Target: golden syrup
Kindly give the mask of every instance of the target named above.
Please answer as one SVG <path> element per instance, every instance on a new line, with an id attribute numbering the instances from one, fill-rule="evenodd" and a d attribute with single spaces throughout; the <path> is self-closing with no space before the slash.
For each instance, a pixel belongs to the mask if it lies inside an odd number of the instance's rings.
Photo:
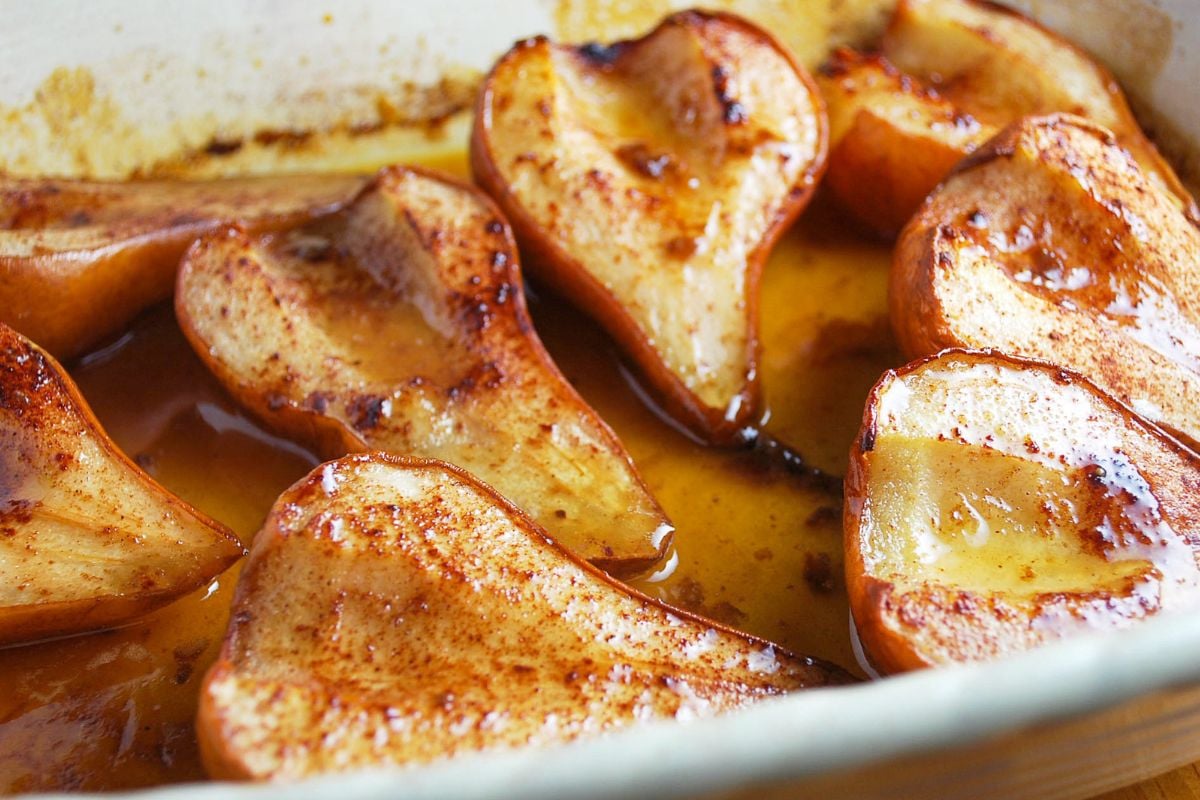
<path id="1" fill-rule="evenodd" d="M 646 401 L 606 337 L 581 314 L 552 296 L 530 298 L 536 327 L 565 374 L 614 428 L 677 528 L 674 549 L 661 569 L 633 584 L 653 596 L 741 628 L 792 649 L 855 669 L 842 577 L 841 497 L 776 456 L 750 451 L 718 451 L 696 443 L 668 423 Z M 202 778 L 192 723 L 198 687 L 221 642 L 237 573 L 236 567 L 205 589 L 125 629 L 0 651 L 0 791 L 126 788 Z M 819 200 L 779 242 L 762 281 L 763 380 L 770 409 L 765 430 L 832 475 L 843 475 L 850 443 L 858 428 L 867 391 L 883 370 L 898 363 L 886 322 L 887 247 L 869 243 L 839 221 L 835 211 Z M 208 375 L 177 329 L 169 306 L 150 311 L 110 347 L 78 362 L 72 372 L 104 426 L 120 446 L 166 487 L 232 528 L 248 542 L 278 494 L 316 462 L 308 452 L 269 434 L 243 414 Z M 458 153 L 429 159 L 426 164 L 464 177 L 465 159 Z"/>
<path id="2" fill-rule="evenodd" d="M 200 680 L 220 647 L 238 570 L 236 566 L 207 587 L 126 628 L 0 651 L 0 792 L 62 789 L 97 790 L 202 778 L 192 726 Z M 191 504 L 230 526 L 247 544 L 276 496 L 316 461 L 302 449 L 264 433 L 241 412 L 203 368 L 176 327 L 170 307 L 163 306 L 144 315 L 116 343 L 76 364 L 72 373 L 101 422 L 120 447 L 157 480 Z"/>

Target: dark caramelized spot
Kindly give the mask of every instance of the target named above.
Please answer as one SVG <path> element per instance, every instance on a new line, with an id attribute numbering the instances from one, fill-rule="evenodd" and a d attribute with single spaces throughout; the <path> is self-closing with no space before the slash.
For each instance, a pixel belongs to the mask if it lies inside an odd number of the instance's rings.
<path id="1" fill-rule="evenodd" d="M 597 67 L 608 67 L 615 63 L 623 49 L 619 43 L 605 45 L 594 41 L 582 45 L 577 49 L 580 55 Z"/>
<path id="2" fill-rule="evenodd" d="M 378 427 L 384 411 L 385 397 L 373 395 L 355 395 L 350 402 L 347 411 L 356 430 L 363 431 L 368 431 Z"/>
<path id="3" fill-rule="evenodd" d="M 835 588 L 835 584 L 831 558 L 827 553 L 810 553 L 805 553 L 805 558 L 803 576 L 805 581 L 813 592 L 819 594 L 831 594 Z"/>
<path id="4" fill-rule="evenodd" d="M 682 260 L 691 257 L 696 251 L 698 245 L 696 239 L 690 236 L 678 236 L 670 239 L 665 243 L 664 248 L 671 257 Z"/>
<path id="5" fill-rule="evenodd" d="M 205 154 L 211 156 L 222 156 L 234 153 L 240 150 L 244 144 L 243 140 L 239 139 L 223 139 L 215 137 L 202 149 Z"/>
<path id="6" fill-rule="evenodd" d="M 636 142 L 622 145 L 617 148 L 616 155 L 624 164 L 637 173 L 655 180 L 662 178 L 668 171 L 678 169 L 670 153 L 654 152 L 645 143 Z"/>
<path id="7" fill-rule="evenodd" d="M 305 407 L 317 413 L 321 414 L 325 413 L 328 408 L 330 400 L 335 396 L 329 392 L 313 391 L 305 398 L 304 405 Z"/>
<path id="8" fill-rule="evenodd" d="M 720 65 L 715 65 L 712 69 L 712 76 L 714 91 L 719 102 L 723 109 L 722 118 L 726 124 L 734 125 L 744 123 L 748 118 L 748 112 L 738 99 L 731 92 L 729 72 Z"/>
<path id="9" fill-rule="evenodd" d="M 873 424 L 866 427 L 863 432 L 860 442 L 860 448 L 863 453 L 868 453 L 875 449 L 876 433 L 875 427 Z"/>
<path id="10" fill-rule="evenodd" d="M 308 130 L 286 129 L 273 130 L 267 129 L 258 131 L 253 136 L 255 143 L 268 147 L 297 148 L 304 146 L 314 137 L 314 131 Z"/>
<path id="11" fill-rule="evenodd" d="M 0 507 L 0 523 L 23 525 L 32 521 L 36 509 L 41 506 L 40 502 L 27 499 L 6 499 Z"/>

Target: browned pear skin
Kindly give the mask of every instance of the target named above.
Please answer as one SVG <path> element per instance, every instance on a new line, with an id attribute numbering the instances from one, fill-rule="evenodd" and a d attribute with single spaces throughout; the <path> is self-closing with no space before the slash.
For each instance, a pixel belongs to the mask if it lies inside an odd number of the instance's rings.
<path id="1" fill-rule="evenodd" d="M 1151 182 L 1170 193 L 1175 203 L 1193 220 L 1200 220 L 1200 210 L 1173 170 L 1141 130 L 1114 76 L 1077 46 L 1020 13 L 998 4 L 979 0 L 900 0 L 883 38 L 881 53 L 904 73 L 935 88 L 942 97 L 986 125 L 1001 128 L 1025 116 L 1067 113 L 1083 116 L 1112 131 L 1121 146 L 1130 151 Z"/>
<path id="2" fill-rule="evenodd" d="M 1081 118 L 1055 115 L 1026 119 L 1007 128 L 958 167 L 902 232 L 895 251 L 890 288 L 891 317 L 899 342 L 909 358 L 930 354 L 948 347 L 990 348 L 1058 363 L 1086 375 L 1137 412 L 1195 444 L 1200 438 L 1200 255 L 1200 233 L 1165 192 L 1149 180 L 1107 130 Z"/>
<path id="3" fill-rule="evenodd" d="M 242 546 L 229 530 L 205 517 L 159 486 L 120 452 L 103 431 L 72 381 L 49 354 L 0 322 L 0 646 L 99 629 L 129 622 L 208 582 L 242 556 Z"/>
<path id="4" fill-rule="evenodd" d="M 950 351 L 885 374 L 869 396 L 861 432 L 852 450 L 846 485 L 845 532 L 847 586 L 853 617 L 866 655 L 881 673 L 891 673 L 937 665 L 992 659 L 1081 632 L 1124 628 L 1159 613 L 1190 611 L 1200 604 L 1200 457 L 1077 374 L 1049 364 L 987 352 Z"/>
<path id="5" fill-rule="evenodd" d="M 851 680 L 837 667 L 789 653 L 767 642 L 660 604 L 624 586 L 561 548 L 526 515 L 469 474 L 446 463 L 376 454 L 346 457 L 320 466 L 282 495 L 256 538 L 235 595 L 232 623 L 220 657 L 206 677 L 197 721 L 204 766 L 217 779 L 293 779 L 327 772 L 430 762 L 466 753 L 563 742 L 655 719 L 706 717 L 800 688 L 843 684 Z"/>
<path id="6" fill-rule="evenodd" d="M 688 11 L 672 15 L 641 39 L 580 47 L 556 45 L 541 37 L 520 42 L 496 64 L 481 89 L 471 141 L 471 164 L 476 181 L 494 197 L 511 221 L 536 277 L 553 286 L 602 324 L 639 368 L 667 412 L 702 438 L 718 444 L 739 444 L 762 414 L 758 369 L 759 278 L 764 261 L 780 234 L 807 204 L 824 168 L 827 134 L 823 103 L 810 77 L 772 37 L 743 20 L 728 14 Z"/>
<path id="7" fill-rule="evenodd" d="M 395 167 L 384 171 L 346 211 L 303 227 L 257 237 L 235 229 L 201 239 L 184 258 L 176 299 L 178 319 L 195 349 L 237 399 L 282 433 L 309 442 L 328 458 L 368 450 L 441 458 L 470 470 L 528 512 L 566 546 L 591 562 L 621 573 L 640 572 L 660 559 L 669 544 L 671 527 L 615 435 L 561 375 L 537 338 L 525 305 L 517 253 L 510 230 L 491 201 L 475 188 L 420 170 Z"/>
<path id="8" fill-rule="evenodd" d="M 354 198 L 366 179 L 348 176 L 298 176 L 233 179 L 207 182 L 135 181 L 122 183 L 0 177 L 0 319 L 60 358 L 74 357 L 121 330 L 139 311 L 170 296 L 180 257 L 196 236 L 232 221 L 254 230 L 289 226 L 334 209 Z"/>
<path id="9" fill-rule="evenodd" d="M 884 238 L 893 239 L 928 195 L 957 162 L 988 140 L 998 129 L 982 123 L 917 80 L 900 72 L 883 57 L 839 48 L 816 77 L 827 105 L 830 122 L 830 155 L 825 181 L 840 201 L 854 216 Z"/>

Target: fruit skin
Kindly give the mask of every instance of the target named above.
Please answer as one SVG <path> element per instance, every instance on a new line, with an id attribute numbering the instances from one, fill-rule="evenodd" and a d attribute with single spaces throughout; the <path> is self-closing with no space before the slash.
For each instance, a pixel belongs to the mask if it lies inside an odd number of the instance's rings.
<path id="1" fill-rule="evenodd" d="M 996 128 L 982 123 L 917 80 L 900 72 L 884 57 L 839 49 L 821 69 L 817 78 L 831 115 L 831 147 L 826 182 L 844 207 L 884 239 L 892 239 L 954 165 L 994 135 Z"/>
<path id="2" fill-rule="evenodd" d="M 852 447 L 846 481 L 844 515 L 847 588 L 856 629 L 868 660 L 882 675 L 960 662 L 991 660 L 1079 632 L 1124 628 L 1157 613 L 1178 612 L 1200 604 L 1200 573 L 1195 562 L 1200 536 L 1200 456 L 1104 392 L 1085 377 L 1052 364 L 993 351 L 948 350 L 885 373 L 868 397 L 861 430 Z M 944 486 L 964 497 L 991 496 L 1000 503 L 1003 531 L 992 524 L 990 537 L 1008 537 L 972 561 L 972 549 L 949 534 L 945 507 L 939 515 L 939 539 L 962 558 L 944 566 L 945 554 L 927 564 L 892 555 L 887 548 L 918 541 L 913 530 L 897 529 L 883 505 L 889 477 L 875 464 L 887 447 L 914 447 L 913 438 L 940 449 L 929 482 L 912 469 L 901 480 L 930 502 Z M 1003 567 L 1021 574 L 1015 588 L 999 576 Z M 1065 546 L 1068 556 L 1054 562 L 1057 551 L 1042 541 Z M 1002 468 L 985 471 L 987 458 L 1000 457 Z"/>
<path id="3" fill-rule="evenodd" d="M 811 76 L 768 34 L 732 14 L 686 10 L 670 16 L 643 38 L 599 46 L 558 46 L 541 37 L 520 42 L 493 67 L 480 92 L 471 139 L 470 158 L 474 180 L 494 198 L 511 221 L 533 275 L 598 320 L 637 366 L 665 411 L 699 437 L 718 445 L 741 446 L 763 411 L 758 372 L 758 294 L 761 269 L 776 240 L 807 205 L 825 169 L 829 133 L 823 102 Z M 744 261 L 734 266 L 743 271 L 738 313 L 731 313 L 725 339 L 736 326 L 739 346 L 703 342 L 712 332 L 697 333 L 716 312 L 685 319 L 677 331 L 651 329 L 658 310 L 641 308 L 633 297 L 636 291 L 603 271 L 627 258 L 649 261 L 629 284 L 647 281 L 654 270 L 677 269 L 694 253 L 681 198 L 691 192 L 673 171 L 683 160 L 672 149 L 671 137 L 704 144 L 729 142 L 730 151 L 749 153 L 757 146 L 745 132 L 755 119 L 724 87 L 744 77 L 712 55 L 734 40 L 741 46 L 760 48 L 786 68 L 807 103 L 814 140 L 800 144 L 804 164 L 779 198 L 772 198 L 757 241 L 749 244 Z M 611 172 L 589 161 L 574 174 L 562 169 L 552 130 L 558 123 L 552 97 L 532 98 L 525 78 L 511 85 L 509 76 L 530 61 L 543 69 L 555 59 L 584 75 L 614 75 L 666 39 L 682 32 L 700 52 L 704 76 L 687 75 L 678 81 L 711 82 L 695 115 L 714 120 L 700 136 L 678 129 L 646 142 L 636 131 L 623 135 L 589 133 Z M 511 149 L 497 132 L 499 116 L 515 105 L 518 92 L 533 110 L 525 121 L 537 128 L 510 165 L 499 153 Z M 549 218 L 534 212 L 512 183 L 521 164 L 554 175 L 566 196 L 547 188 Z M 726 356 L 712 357 L 719 380 L 702 379 L 688 348 L 728 349 Z M 629 219 L 638 221 L 637 229 L 681 233 L 667 242 L 642 242 L 627 247 L 619 240 L 628 234 Z M 556 231 L 560 219 L 571 219 L 571 231 Z M 573 201 L 588 210 L 576 213 L 567 208 Z M 728 292 L 723 287 L 713 291 L 720 303 Z M 607 242 L 618 248 L 618 253 L 600 252 Z M 686 297 L 676 305 L 687 315 L 689 303 Z M 596 240 L 595 246 L 573 240 L 579 236 Z M 685 344 L 667 345 L 667 338 L 681 338 Z M 683 95 L 689 90 L 672 85 L 670 91 Z M 681 291 L 666 291 L 663 296 L 678 297 Z M 548 153 L 548 161 L 529 166 Z M 558 77 L 550 76 L 551 92 Z"/>
<path id="4" fill-rule="evenodd" d="M 205 678 L 197 724 L 204 765 L 214 778 L 275 780 L 370 767 L 424 763 L 471 752 L 563 742 L 648 720 L 706 716 L 799 688 L 838 685 L 851 681 L 841 670 L 649 599 L 566 552 L 519 510 L 465 471 L 441 462 L 375 453 L 342 458 L 318 467 L 282 495 L 258 534 L 235 595 L 232 623 L 220 657 Z"/>
<path id="5" fill-rule="evenodd" d="M 1190 265 L 1200 262 L 1200 233 L 1169 195 L 1143 173 L 1109 131 L 1089 120 L 1068 115 L 1053 115 L 1016 121 L 961 163 L 905 227 L 895 248 L 888 292 L 892 323 L 903 352 L 911 359 L 950 347 L 991 348 L 1057 363 L 1088 376 L 1122 402 L 1196 447 L 1200 432 L 1200 275 Z"/>
<path id="6" fill-rule="evenodd" d="M 496 206 L 477 189 L 427 170 L 394 166 L 381 171 L 357 199 L 342 212 L 309 225 L 256 238 L 236 228 L 201 238 L 183 259 L 176 296 L 177 318 L 194 350 L 236 399 L 274 429 L 316 448 L 326 458 L 372 450 L 440 458 L 470 470 L 527 511 L 566 546 L 602 567 L 624 575 L 640 573 L 660 560 L 670 544 L 673 527 L 645 485 L 617 437 L 564 378 L 540 342 L 525 305 L 520 266 L 512 234 Z M 410 317 L 414 327 L 396 327 Z"/>
<path id="7" fill-rule="evenodd" d="M 0 646 L 101 629 L 130 622 L 207 583 L 244 555 L 235 534 L 168 493 L 131 461 L 110 441 L 71 379 L 51 355 L 0 322 L 0 584 Z"/>
<path id="8" fill-rule="evenodd" d="M 1112 131 L 1158 188 L 1170 194 L 1175 204 L 1194 222 L 1200 222 L 1200 209 L 1173 170 L 1141 130 L 1114 76 L 1077 45 L 1015 10 L 987 0 L 900 0 L 885 32 L 881 52 L 901 71 L 933 87 L 945 98 L 982 122 L 999 128 L 1016 122 L 1021 116 L 1071 114 L 1084 117 Z"/>
<path id="9" fill-rule="evenodd" d="M 198 235 L 235 221 L 254 231 L 290 226 L 340 207 L 362 189 L 363 177 L 333 175 L 242 178 L 203 182 L 142 181 L 116 182 L 0 177 L 0 319 L 61 359 L 77 356 L 122 330 L 139 312 L 171 295 L 180 257 Z"/>
<path id="10" fill-rule="evenodd" d="M 832 126 L 827 184 L 851 213 L 884 238 L 893 238 L 952 167 L 1004 127 L 1026 116 L 1067 113 L 1083 116 L 1111 130 L 1157 187 L 1167 192 L 1192 221 L 1200 220 L 1200 213 L 1186 188 L 1140 129 L 1114 77 L 1073 44 L 1013 10 L 972 0 L 902 0 L 895 9 L 878 54 L 867 55 L 844 49 L 836 51 L 819 72 L 818 82 L 827 102 Z"/>

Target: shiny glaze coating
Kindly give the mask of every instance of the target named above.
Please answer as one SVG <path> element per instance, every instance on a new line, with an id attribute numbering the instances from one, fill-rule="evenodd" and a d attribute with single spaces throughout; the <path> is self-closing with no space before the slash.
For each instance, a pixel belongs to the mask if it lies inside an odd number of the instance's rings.
<path id="1" fill-rule="evenodd" d="M 1051 361 L 1081 372 L 1141 414 L 1194 442 L 1200 437 L 1200 272 L 1200 233 L 1165 192 L 1152 183 L 1105 129 L 1079 117 L 1057 115 L 1026 119 L 1009 127 L 961 164 L 906 227 L 895 250 L 890 289 L 892 321 L 903 350 L 912 358 L 949 347 L 990 348 Z"/>
<path id="2" fill-rule="evenodd" d="M 884 57 L 839 48 L 819 71 L 817 80 L 829 109 L 831 147 L 826 182 L 845 208 L 885 239 L 894 237 L 928 195 L 956 163 L 990 138 L 997 128 L 982 123 L 920 81 L 901 72 Z"/>
<path id="3" fill-rule="evenodd" d="M 991 659 L 1081 631 L 1120 629 L 1157 613 L 1193 611 L 1200 603 L 1200 522 L 1200 457 L 1098 389 L 1084 377 L 1055 366 L 992 352 L 949 351 L 885 374 L 870 395 L 846 482 L 845 532 L 848 594 L 862 644 L 874 666 L 886 673 L 948 663 Z"/>
<path id="4" fill-rule="evenodd" d="M 885 32 L 880 50 L 902 72 L 938 92 L 940 96 L 984 125 L 1000 128 L 1027 116 L 1066 113 L 1084 117 L 1112 131 L 1120 145 L 1128 150 L 1152 182 L 1192 219 L 1200 222 L 1200 210 L 1180 179 L 1139 126 L 1115 77 L 1076 45 L 1015 10 L 984 0 L 900 0 Z"/>

